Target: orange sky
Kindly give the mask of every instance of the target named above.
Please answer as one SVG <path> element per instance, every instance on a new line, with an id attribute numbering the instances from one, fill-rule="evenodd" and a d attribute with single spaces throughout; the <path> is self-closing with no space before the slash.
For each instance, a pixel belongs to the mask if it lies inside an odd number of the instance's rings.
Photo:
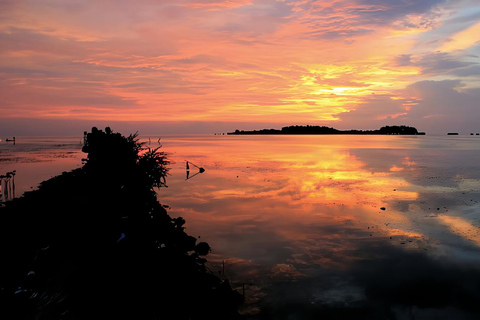
<path id="1" fill-rule="evenodd" d="M 300 0 L 240 0 L 114 1 L 9 0 L 0 2 L 0 121 L 12 123 L 21 119 L 45 120 L 56 119 L 64 123 L 74 120 L 189 122 L 194 133 L 197 123 L 231 123 L 232 132 L 239 123 L 249 123 L 258 130 L 266 125 L 319 124 L 344 129 L 373 129 L 384 125 L 399 124 L 413 125 L 422 131 L 454 130 L 479 131 L 480 111 L 480 4 L 474 0 L 447 1 L 441 0 L 342 0 L 322 1 Z"/>

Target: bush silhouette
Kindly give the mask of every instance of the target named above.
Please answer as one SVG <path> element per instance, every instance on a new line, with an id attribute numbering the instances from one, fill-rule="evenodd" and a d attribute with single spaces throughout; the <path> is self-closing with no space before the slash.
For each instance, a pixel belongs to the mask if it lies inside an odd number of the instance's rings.
<path id="1" fill-rule="evenodd" d="M 154 187 L 165 185 L 168 161 L 165 153 L 144 147 L 134 135 L 125 137 L 106 128 L 105 132 L 94 128 L 86 136 L 83 151 L 89 154 L 83 167 L 42 182 L 37 190 L 29 192 L 0 209 L 0 249 L 3 255 L 0 270 L 0 319 L 234 319 L 238 317 L 237 309 L 243 299 L 240 294 L 232 289 L 227 281 L 223 281 L 207 270 L 204 257 L 210 250 L 210 245 L 184 233 L 184 218 L 171 218 L 157 200 Z"/>

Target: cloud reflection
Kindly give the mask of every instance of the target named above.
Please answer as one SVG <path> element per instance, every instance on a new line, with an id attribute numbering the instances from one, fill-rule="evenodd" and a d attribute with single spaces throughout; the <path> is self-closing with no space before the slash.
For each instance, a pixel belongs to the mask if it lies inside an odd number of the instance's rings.
<path id="1" fill-rule="evenodd" d="M 379 320 L 388 317 L 407 320 L 412 311 L 421 318 L 430 319 L 438 315 L 437 308 L 449 307 L 447 314 L 471 317 L 479 290 L 469 287 L 469 278 L 480 282 L 480 274 L 472 262 L 479 262 L 478 231 L 474 221 L 479 215 L 468 210 L 479 206 L 475 203 L 466 204 L 459 200 L 471 197 L 477 201 L 480 195 L 477 172 L 466 172 L 461 165 L 472 165 L 472 149 L 465 147 L 454 154 L 448 148 L 422 149 L 422 145 L 441 145 L 446 142 L 439 138 L 423 138 L 334 136 L 214 137 L 202 139 L 175 139 L 162 141 L 176 163 L 172 169 L 168 189 L 159 192 L 160 201 L 172 207 L 170 214 L 184 216 L 189 234 L 199 235 L 212 246 L 211 266 L 217 271 L 222 260 L 226 261 L 227 276 L 237 284 L 246 283 L 249 299 L 244 313 L 266 312 L 279 316 L 283 313 L 302 316 L 296 312 L 318 315 L 337 309 L 364 312 L 366 319 L 376 319 L 371 315 L 380 310 Z M 186 182 L 182 180 L 185 159 L 207 168 L 204 174 Z M 460 159 L 464 159 L 458 167 L 450 164 Z M 451 296 L 450 290 L 457 292 L 460 296 Z"/>

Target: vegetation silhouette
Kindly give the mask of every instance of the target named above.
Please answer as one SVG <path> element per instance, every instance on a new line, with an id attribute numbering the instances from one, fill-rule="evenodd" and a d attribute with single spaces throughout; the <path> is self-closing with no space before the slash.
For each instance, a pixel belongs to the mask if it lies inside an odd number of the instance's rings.
<path id="1" fill-rule="evenodd" d="M 305 126 L 292 126 L 284 127 L 280 130 L 276 129 L 265 129 L 249 131 L 239 130 L 238 129 L 234 132 L 226 133 L 230 135 L 252 135 L 256 134 L 271 135 L 278 134 L 282 135 L 297 134 L 354 134 L 377 135 L 425 135 L 425 132 L 419 132 L 416 128 L 403 125 L 401 126 L 384 126 L 377 130 L 339 130 L 334 128 L 323 126 L 314 126 L 309 125 Z"/>
<path id="2" fill-rule="evenodd" d="M 16 170 L 15 170 L 8 172 L 4 175 L 0 175 L 0 204 L 1 206 L 3 202 L 11 200 L 16 197 L 15 196 L 15 180 Z"/>
<path id="3" fill-rule="evenodd" d="M 237 310 L 244 298 L 232 288 L 227 280 L 222 280 L 207 269 L 204 258 L 210 251 L 210 245 L 184 233 L 184 218 L 171 218 L 157 200 L 154 186 L 165 186 L 168 161 L 165 153 L 158 149 L 147 148 L 133 135 L 125 137 L 106 128 L 105 132 L 94 128 L 86 135 L 83 151 L 89 154 L 83 167 L 57 176 L 41 183 L 38 190 L 28 192 L 0 208 L 0 249 L 2 253 L 0 268 L 0 319 L 235 319 L 239 317 Z"/>

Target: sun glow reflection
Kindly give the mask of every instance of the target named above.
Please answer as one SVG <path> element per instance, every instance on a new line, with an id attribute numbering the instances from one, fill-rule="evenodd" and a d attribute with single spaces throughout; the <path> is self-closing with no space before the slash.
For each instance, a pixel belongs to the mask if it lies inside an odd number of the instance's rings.
<path id="1" fill-rule="evenodd" d="M 290 144 L 291 136 L 262 138 L 238 137 L 239 141 L 233 144 L 205 145 L 182 147 L 180 156 L 187 155 L 204 154 L 207 147 L 209 154 L 223 155 L 220 160 L 214 157 L 202 157 L 196 160 L 209 169 L 208 175 L 187 183 L 198 183 L 200 188 L 192 195 L 182 183 L 174 186 L 181 194 L 162 194 L 162 200 L 175 208 L 172 213 L 185 216 L 192 230 L 215 236 L 218 232 L 208 226 L 215 225 L 224 232 L 237 233 L 235 225 L 251 225 L 246 229 L 241 227 L 242 232 L 273 232 L 285 241 L 296 243 L 307 237 L 318 240 L 317 245 L 326 239 L 337 236 L 328 232 L 323 234 L 309 233 L 304 229 L 307 225 L 323 228 L 329 226 L 334 229 L 349 226 L 355 230 L 355 237 L 370 237 L 368 226 L 376 226 L 373 236 L 378 237 L 401 236 L 405 238 L 421 238 L 421 234 L 412 231 L 412 223 L 405 215 L 390 208 L 390 203 L 398 201 L 416 201 L 419 193 L 412 189 L 408 181 L 399 176 L 401 172 L 414 170 L 410 159 L 401 159 L 389 170 L 373 172 L 367 168 L 364 162 L 351 154 L 341 143 L 348 142 L 344 137 L 329 137 L 331 144 L 326 144 L 322 137 L 305 137 L 305 145 Z M 175 155 L 178 151 L 173 144 L 168 147 Z M 183 167 L 178 168 L 173 174 L 181 174 Z M 227 244 L 218 243 L 219 251 Z M 388 216 L 381 208 L 388 207 Z M 308 252 L 308 246 L 298 249 Z"/>
<path id="2" fill-rule="evenodd" d="M 458 198 L 456 186 L 446 187 L 448 180 L 436 181 L 438 177 L 432 177 L 431 159 L 442 160 L 433 153 L 428 157 L 429 148 L 423 148 L 428 139 L 414 137 L 334 135 L 326 136 L 285 136 L 217 136 L 203 139 L 191 138 L 173 138 L 164 142 L 164 148 L 171 152 L 174 163 L 169 180 L 169 188 L 160 192 L 159 199 L 170 206 L 170 215 L 185 217 L 189 234 L 202 236 L 215 250 L 209 257 L 212 267 L 220 268 L 225 262 L 230 273 L 240 281 L 251 281 L 264 284 L 267 278 L 272 281 L 296 281 L 301 278 L 314 279 L 318 273 L 353 269 L 358 262 L 378 259 L 393 252 L 418 255 L 443 256 L 455 245 L 461 249 L 467 243 L 479 244 L 479 228 L 466 219 L 456 218 L 454 200 L 438 200 L 451 197 Z M 185 158 L 207 169 L 204 173 L 185 182 Z M 459 184 L 461 191 L 478 190 L 478 180 L 463 178 Z"/>

